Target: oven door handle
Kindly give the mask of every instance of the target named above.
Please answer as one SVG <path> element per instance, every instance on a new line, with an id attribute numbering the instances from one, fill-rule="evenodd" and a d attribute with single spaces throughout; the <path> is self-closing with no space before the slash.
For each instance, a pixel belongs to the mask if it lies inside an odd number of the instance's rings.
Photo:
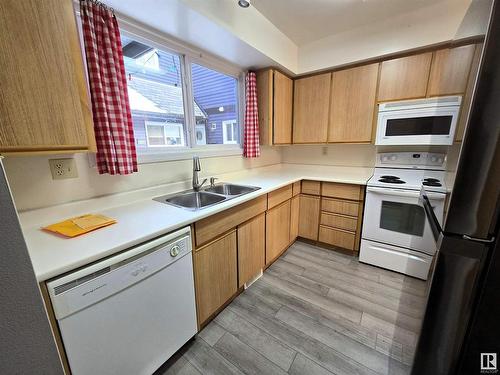
<path id="1" fill-rule="evenodd" d="M 412 191 L 397 189 L 385 188 L 371 187 L 367 187 L 367 191 L 378 194 L 395 196 L 406 197 L 416 198 L 420 198 L 420 191 Z M 429 200 L 444 200 L 446 196 L 445 194 L 437 193 L 425 193 Z"/>
<path id="2" fill-rule="evenodd" d="M 422 204 L 429 224 L 434 238 L 437 243 L 439 237 L 443 232 L 442 228 L 434 212 L 432 205 L 428 196 L 428 193 L 423 190 L 420 195 L 420 200 Z"/>

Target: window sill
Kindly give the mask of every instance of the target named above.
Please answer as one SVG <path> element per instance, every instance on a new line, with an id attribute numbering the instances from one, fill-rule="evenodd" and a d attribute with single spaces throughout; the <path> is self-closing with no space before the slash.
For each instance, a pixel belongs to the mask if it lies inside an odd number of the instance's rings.
<path id="1" fill-rule="evenodd" d="M 151 152 L 139 154 L 137 156 L 139 164 L 158 163 L 163 162 L 192 159 L 193 156 L 199 156 L 200 158 L 242 155 L 242 149 L 239 145 L 229 146 L 222 146 L 218 145 L 214 147 L 207 146 L 209 147 L 187 149 L 179 150 L 171 150 L 164 152 Z"/>

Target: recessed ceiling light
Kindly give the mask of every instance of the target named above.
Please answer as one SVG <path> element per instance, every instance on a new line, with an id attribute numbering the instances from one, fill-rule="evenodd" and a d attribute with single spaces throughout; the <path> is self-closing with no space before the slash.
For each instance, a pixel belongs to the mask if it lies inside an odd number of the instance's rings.
<path id="1" fill-rule="evenodd" d="M 248 8 L 250 5 L 250 1 L 243 0 L 239 0 L 238 3 L 239 6 L 243 8 Z"/>

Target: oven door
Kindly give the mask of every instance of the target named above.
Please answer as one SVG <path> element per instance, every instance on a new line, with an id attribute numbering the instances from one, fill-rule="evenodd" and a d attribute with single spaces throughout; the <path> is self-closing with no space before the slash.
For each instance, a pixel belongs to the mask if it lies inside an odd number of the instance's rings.
<path id="1" fill-rule="evenodd" d="M 410 109 L 379 112 L 378 117 L 377 128 L 376 145 L 452 145 L 459 112 L 459 106 L 416 108 Z"/>
<path id="2" fill-rule="evenodd" d="M 423 207 L 419 202 L 420 191 L 373 187 L 367 188 L 362 238 L 424 252 L 433 256 L 436 250 L 436 244 Z M 427 197 L 440 223 L 443 218 L 443 213 L 445 194 L 439 193 L 427 193 Z"/>

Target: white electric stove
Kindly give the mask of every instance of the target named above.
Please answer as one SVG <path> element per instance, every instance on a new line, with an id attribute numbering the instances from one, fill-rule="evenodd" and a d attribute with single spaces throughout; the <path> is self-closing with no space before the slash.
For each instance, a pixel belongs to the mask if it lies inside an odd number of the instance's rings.
<path id="1" fill-rule="evenodd" d="M 446 156 L 442 154 L 422 152 L 404 152 L 400 153 L 381 153 L 377 155 L 377 162 L 374 174 L 367 184 L 364 218 L 359 260 L 363 262 L 423 279 L 427 279 L 431 263 L 436 250 L 435 242 L 422 205 L 419 201 L 421 188 L 425 186 L 426 194 L 430 200 L 438 219 L 442 225 L 444 204 L 446 196 L 446 187 L 444 182 L 446 161 Z"/>

